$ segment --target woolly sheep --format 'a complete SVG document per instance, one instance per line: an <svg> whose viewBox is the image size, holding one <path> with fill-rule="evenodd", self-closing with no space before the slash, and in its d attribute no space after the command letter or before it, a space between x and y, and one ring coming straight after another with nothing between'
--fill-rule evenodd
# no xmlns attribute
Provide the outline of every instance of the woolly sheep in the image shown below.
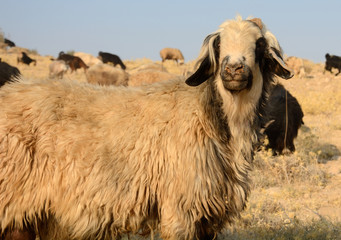
<svg viewBox="0 0 341 240"><path fill-rule="evenodd" d="M293 56L291 56L287 58L286 57L285 61L288 67L293 70L294 74L299 77L301 78L306 76L306 73L303 59Z"/></svg>
<svg viewBox="0 0 341 240"><path fill-rule="evenodd" d="M3 231L12 227L19 229L26 225L36 225L40 239L97 239L115 239L126 232L143 234L159 232L162 239L213 239L227 223L233 222L245 206L250 190L249 172L252 159L252 147L259 125L258 121L274 74L286 78L292 77L290 70L285 66L277 40L262 24L260 20L243 20L239 18L223 22L218 31L205 38L197 63L198 69L185 82L180 79L166 81L138 87L104 87L63 80L27 80L5 85L0 91L0 226Z"/></svg>
<svg viewBox="0 0 341 240"><path fill-rule="evenodd" d="M184 62L184 58L180 50L175 48L163 48L160 52L160 56L163 63L166 60L175 60L178 64L178 60L180 64L183 64Z"/></svg>
<svg viewBox="0 0 341 240"><path fill-rule="evenodd" d="M52 78L56 77L61 79L65 73L66 73L69 68L69 66L64 62L66 61L60 60L56 60L52 62L51 62L49 66L49 77Z"/></svg>
<svg viewBox="0 0 341 240"><path fill-rule="evenodd" d="M88 82L93 84L106 85L114 85L118 86L121 85L126 86L128 85L129 75L126 71L120 68L111 66L107 64L101 64L93 65L93 66L89 68L88 72L86 73L86 77Z"/></svg>

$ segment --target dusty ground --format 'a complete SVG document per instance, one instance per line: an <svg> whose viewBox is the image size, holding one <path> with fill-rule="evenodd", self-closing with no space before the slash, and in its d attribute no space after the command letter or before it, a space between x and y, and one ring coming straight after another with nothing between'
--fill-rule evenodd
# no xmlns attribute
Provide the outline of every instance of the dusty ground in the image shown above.
<svg viewBox="0 0 341 240"><path fill-rule="evenodd" d="M263 168L256 166L253 173L254 185L247 208L244 212L241 219L230 232L222 234L219 238L226 239L244 239L241 237L235 237L234 232L240 233L236 235L241 236L241 232L248 228L258 226L262 228L273 228L292 225L294 229L298 220L308 224L313 221L326 221L335 235L335 231L341 232L340 226L341 218L341 76L335 76L330 73L323 73L323 64L311 64L305 77L295 77L289 80L279 80L301 104L304 114L304 124L296 141L296 153L288 157L272 157L263 152L257 157L259 163L266 164ZM7 54L3 52L0 56L2 60L19 68L25 78L48 78L49 57L31 56L37 60L37 66L18 65L16 61L17 54ZM166 62L165 67L169 72L181 75L192 70L193 62L179 67L171 62ZM125 60L129 71L140 65L153 62L147 59ZM82 82L86 81L84 71L79 69L77 73L66 74L65 79L75 79ZM254 235L246 239L264 239L260 236ZM286 239L283 234L279 238L273 237L267 239ZM302 239L325 239L323 238L307 237ZM334 234L330 239L337 239Z"/></svg>

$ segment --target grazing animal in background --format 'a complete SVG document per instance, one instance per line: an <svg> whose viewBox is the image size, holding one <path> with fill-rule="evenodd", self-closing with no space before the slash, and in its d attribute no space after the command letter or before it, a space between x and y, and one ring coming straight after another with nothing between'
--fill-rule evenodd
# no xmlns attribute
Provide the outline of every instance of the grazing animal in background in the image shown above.
<svg viewBox="0 0 341 240"><path fill-rule="evenodd" d="M20 59L18 56L17 61L17 63L22 63L28 65L30 65L32 62L35 67L36 63L36 60L29 57L25 52L21 52L22 56Z"/></svg>
<svg viewBox="0 0 341 240"><path fill-rule="evenodd" d="M292 69L296 77L297 75L300 79L301 78L306 76L306 73L303 59L293 56L291 56L287 58L286 57L285 61L288 67Z"/></svg>
<svg viewBox="0 0 341 240"><path fill-rule="evenodd" d="M64 74L66 73L69 68L69 67L65 62L64 60L54 60L54 61L50 63L49 68L49 77L52 78L56 77L60 79L62 79Z"/></svg>
<svg viewBox="0 0 341 240"><path fill-rule="evenodd" d="M86 74L87 80L87 82L94 84L104 85L105 86L111 85L122 86L126 86L128 85L129 75L126 71L120 68L114 67L107 64L97 64L90 67Z"/></svg>
<svg viewBox="0 0 341 240"><path fill-rule="evenodd" d="M58 56L57 60L61 60L65 61L66 64L70 67L71 71L71 73L77 70L78 69L83 68L85 73L88 68L89 68L80 57L75 56L68 54L66 54L62 51L61 51Z"/></svg>
<svg viewBox="0 0 341 240"><path fill-rule="evenodd" d="M14 42L10 40L5 38L4 41L5 44L7 44L7 46L11 47L15 47L16 46Z"/></svg>
<svg viewBox="0 0 341 240"><path fill-rule="evenodd" d="M20 76L21 74L17 67L12 66L5 62L4 63L0 57L0 87L4 85L5 83L10 82L17 80Z"/></svg>
<svg viewBox="0 0 341 240"><path fill-rule="evenodd" d="M71 70L71 73L76 70L81 68L85 69L84 70L85 73L89 67L89 66L86 65L81 58L77 57L75 57L68 63Z"/></svg>
<svg viewBox="0 0 341 240"><path fill-rule="evenodd" d="M173 60L177 62L177 63L184 64L184 59L183 55L179 49L173 48L163 48L160 52L160 56L162 60L162 64L165 60Z"/></svg>
<svg viewBox="0 0 341 240"><path fill-rule="evenodd" d="M177 79L136 87L104 87L63 80L25 80L5 85L0 92L0 233L12 228L22 229L24 224L35 224L40 239L115 239L126 233L146 234L158 231L162 239L215 239L217 234L229 223L233 222L244 208L250 191L250 172L259 123L274 75L289 79L292 75L282 59L282 51L276 38L263 24L260 19L243 20L239 17L224 22L219 29L205 39L193 74L187 80Z"/></svg>
<svg viewBox="0 0 341 240"><path fill-rule="evenodd" d="M114 54L109 53L100 51L99 50L98 57L103 63L112 63L114 66L119 65L124 71L126 68L126 67L123 62L120 58L120 57Z"/></svg>
<svg viewBox="0 0 341 240"><path fill-rule="evenodd" d="M263 119L262 124L265 129L264 133L267 135L269 142L266 146L267 149L273 149L273 155L283 154L283 150L287 149L291 152L295 151L294 139L297 137L299 128L304 124L303 119L304 114L300 105L296 98L287 90L285 89L283 85L278 83L272 90L265 108L265 116Z"/></svg>
<svg viewBox="0 0 341 240"><path fill-rule="evenodd" d="M341 57L333 55L329 55L328 52L325 56L326 59L324 72L326 71L330 71L332 74L332 68L335 68L339 71L334 75L337 76L341 71Z"/></svg>

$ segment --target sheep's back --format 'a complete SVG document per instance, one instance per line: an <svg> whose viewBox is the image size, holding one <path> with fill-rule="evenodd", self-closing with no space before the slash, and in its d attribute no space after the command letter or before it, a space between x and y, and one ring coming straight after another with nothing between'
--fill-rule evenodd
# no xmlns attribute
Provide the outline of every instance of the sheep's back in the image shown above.
<svg viewBox="0 0 341 240"><path fill-rule="evenodd" d="M149 196L139 195L147 192L137 190L148 187L147 194L157 195L160 200L168 194L157 189L165 189L186 193L186 189L177 189L188 176L187 172L192 171L196 162L187 161L188 156L195 156L196 151L186 151L188 145L196 144L195 134L204 134L197 127L200 121L192 116L199 116L195 90L185 87L181 81L169 81L162 84L157 83L149 86L131 88L121 87L101 87L73 82L48 80L38 82L24 81L6 86L0 91L0 133L3 137L0 146L0 152L1 160L0 176L7 176L0 179L0 196L8 195L2 201L0 212L4 212L3 206L9 206L6 211L15 212L16 217L28 212L28 218L33 217L35 212L41 212L45 209L51 209L62 221L66 219L73 224L75 229L83 227L82 221L95 212L101 216L97 221L106 221L105 217L112 214L113 209L104 209L99 206L109 206L113 199L117 199L112 207L120 215L119 209L133 209L142 216L147 214L143 207L149 205L144 201L150 201ZM117 225L124 224L127 216L118 216ZM3 224L8 224L11 220L0 214ZM166 170L180 167L179 161L184 161L179 172ZM75 206L89 206L80 213ZM169 178L178 178L173 183L169 185ZM19 200L14 204L10 204L13 198ZM137 192L140 200L135 202ZM10 195L8 189L13 189ZM22 202L22 195L26 201Z"/></svg>

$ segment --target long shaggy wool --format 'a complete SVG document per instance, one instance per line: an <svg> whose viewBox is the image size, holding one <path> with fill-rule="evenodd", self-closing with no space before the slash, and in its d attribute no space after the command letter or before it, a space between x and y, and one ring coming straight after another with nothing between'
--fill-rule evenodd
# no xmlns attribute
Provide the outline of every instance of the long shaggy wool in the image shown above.
<svg viewBox="0 0 341 240"><path fill-rule="evenodd" d="M74 236L79 237L88 233L101 235L117 231L118 227L128 231L134 231L154 225L158 219L162 219L163 227L169 226L169 231L194 231L195 226L187 224L210 216L214 213L223 217L226 211L232 212L227 218L231 219L244 207L244 196L248 190L241 189L235 179L226 179L235 173L221 175L225 170L238 172L237 166L230 166L231 169L225 169L217 155L214 139L210 136L214 132L199 101L205 101L202 95L206 88L191 88L185 85L183 81L171 81L148 88L101 88L60 80L38 82L24 81L4 87L0 93L0 136L2 136L0 146L0 208L1 229L4 229L15 221L16 225L20 225L24 216L30 222L42 213L47 215L52 214L57 218L61 226L68 226ZM220 186L228 184L229 192L223 192ZM247 182L246 176L238 181ZM177 215L183 212L187 214Z"/></svg>

